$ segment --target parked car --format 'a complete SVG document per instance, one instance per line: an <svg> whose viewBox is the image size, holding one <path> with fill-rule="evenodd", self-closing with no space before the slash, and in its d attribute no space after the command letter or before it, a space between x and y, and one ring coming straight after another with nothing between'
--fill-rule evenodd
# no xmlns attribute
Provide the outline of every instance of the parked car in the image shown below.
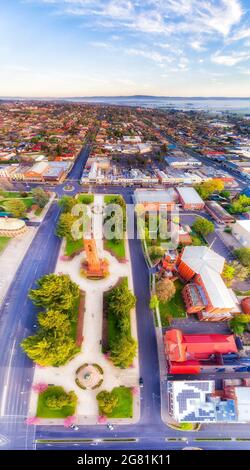
<svg viewBox="0 0 250 470"><path fill-rule="evenodd" d="M142 387L144 386L143 378L141 376L139 379L139 386Z"/></svg>
<svg viewBox="0 0 250 470"><path fill-rule="evenodd" d="M72 429L75 431L78 431L79 429L79 427L77 425L73 424L71 424L70 427Z"/></svg>

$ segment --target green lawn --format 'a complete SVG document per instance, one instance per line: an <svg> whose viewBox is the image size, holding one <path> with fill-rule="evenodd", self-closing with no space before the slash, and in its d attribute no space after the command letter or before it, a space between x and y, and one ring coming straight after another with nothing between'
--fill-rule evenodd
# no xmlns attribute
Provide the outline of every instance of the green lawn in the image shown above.
<svg viewBox="0 0 250 470"><path fill-rule="evenodd" d="M108 415L108 418L132 418L133 416L133 397L132 392L130 388L124 387L119 387L115 388L111 391L119 398L118 404L114 409L111 414Z"/></svg>
<svg viewBox="0 0 250 470"><path fill-rule="evenodd" d="M0 237L0 253L4 250L10 240L10 238L8 237Z"/></svg>
<svg viewBox="0 0 250 470"><path fill-rule="evenodd" d="M163 327L168 326L169 326L168 317L178 318L179 317L183 317L183 319L186 315L186 310L183 298L182 297L181 292L184 286L183 285L178 279L176 282L175 280L176 293L174 297L168 302L159 302L159 307L162 325Z"/></svg>
<svg viewBox="0 0 250 470"><path fill-rule="evenodd" d="M59 410L50 409L46 404L46 400L49 396L53 394L54 396L54 392L55 388L60 389L63 387L49 387L46 391L40 394L39 395L38 399L37 412L36 416L42 418L65 418L69 416L73 416L75 412L75 406L66 406Z"/></svg>
<svg viewBox="0 0 250 470"><path fill-rule="evenodd" d="M78 200L78 202L85 204L90 204L94 202L94 195L92 194L79 194L77 198Z"/></svg>
<svg viewBox="0 0 250 470"><path fill-rule="evenodd" d="M118 243L113 240L106 240L105 238L104 243L104 248L108 251L114 256L119 260L117 261L123 260L125 257L125 246L124 239L121 240L120 239Z"/></svg>
<svg viewBox="0 0 250 470"><path fill-rule="evenodd" d="M84 248L83 241L83 239L82 238L78 240L68 240L66 241L65 254L66 256L70 256L74 254L75 253L80 252L78 251Z"/></svg>
<svg viewBox="0 0 250 470"><path fill-rule="evenodd" d="M25 205L27 210L34 204L34 201L32 196L31 193L27 193L30 195L26 197L22 197L20 192L10 192L6 191L2 193L0 191L0 195L3 198L0 197L0 203L2 207L4 207L6 202L11 199L18 199L22 200Z"/></svg>

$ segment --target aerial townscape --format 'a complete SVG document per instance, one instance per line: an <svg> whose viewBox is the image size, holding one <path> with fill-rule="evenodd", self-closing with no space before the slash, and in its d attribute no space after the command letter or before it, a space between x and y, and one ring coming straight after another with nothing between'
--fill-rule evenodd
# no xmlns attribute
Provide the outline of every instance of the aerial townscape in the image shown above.
<svg viewBox="0 0 250 470"><path fill-rule="evenodd" d="M244 88L241 98L198 97L194 85L192 97L182 98L164 93L133 93L115 93L107 92L95 96L87 89L86 96L61 92L61 85L47 93L22 88L26 82L21 80L19 89L14 81L0 85L0 441L0 450L146 450L250 450L250 101ZM136 14L139 1L105 1L106 10L97 10L102 15L132 29L132 10ZM213 12L218 22L226 14L228 33L233 26L241 1L229 0L228 5ZM63 2L15 2L17 10L58 8ZM249 30L242 27L232 37L236 42L250 37ZM82 11L73 15L85 18L84 2L67 2ZM146 49L142 49L127 56L150 59ZM168 61L155 55L152 62L170 66L174 58ZM207 50L202 39L191 47L197 51ZM66 21L60 14L48 16L50 22ZM176 14L177 2L172 0L169 15ZM197 11L184 0L188 16ZM113 34L112 54L120 39ZM179 51L184 73L188 65ZM151 22L147 34L157 34ZM47 79L41 73L41 91ZM155 12L151 21L161 23ZM214 52L218 65L220 57L228 57ZM107 46L95 43L107 54ZM145 23L137 23L137 28L147 28ZM88 9L98 3L90 0ZM150 10L153 2L145 2ZM6 18L11 11L6 7Z"/></svg>

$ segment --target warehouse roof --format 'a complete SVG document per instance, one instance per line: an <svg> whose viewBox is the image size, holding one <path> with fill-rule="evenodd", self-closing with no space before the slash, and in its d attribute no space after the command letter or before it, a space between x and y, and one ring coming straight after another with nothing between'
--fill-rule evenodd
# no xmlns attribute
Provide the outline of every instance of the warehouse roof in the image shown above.
<svg viewBox="0 0 250 470"><path fill-rule="evenodd" d="M177 195L176 191L172 188L170 188L166 190L137 190L134 192L136 203L167 203L176 202L177 200Z"/></svg>
<svg viewBox="0 0 250 470"><path fill-rule="evenodd" d="M177 189L180 196L183 200L185 204L203 204L203 200L195 189L191 187L180 187Z"/></svg>

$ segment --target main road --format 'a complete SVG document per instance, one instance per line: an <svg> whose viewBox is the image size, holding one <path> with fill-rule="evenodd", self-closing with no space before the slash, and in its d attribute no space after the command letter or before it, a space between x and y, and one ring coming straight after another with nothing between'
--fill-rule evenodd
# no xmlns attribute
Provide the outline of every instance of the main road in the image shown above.
<svg viewBox="0 0 250 470"><path fill-rule="evenodd" d="M35 286L35 281L43 275L54 271L61 243L54 232L59 213L57 204L53 203L37 233L26 256L20 266L10 289L0 310L1 358L0 381L2 385L1 390L0 446L4 449L20 449L47 448L46 440L55 440L90 439L95 440L92 444L100 445L101 449L120 448L160 448L165 449L180 448L184 444L165 440L167 438L188 439L188 445L197 446L197 433L178 432L169 428L161 421L160 379L156 338L153 317L149 307L150 294L149 281L149 274L142 251L140 240L136 239L129 240L135 294L137 298L136 315L137 313L140 372L144 379L144 385L141 395L141 415L138 424L116 426L112 432L102 425L80 427L78 433L60 426L28 426L25 422L34 370L34 365L21 350L20 343L23 338L33 333L36 329L36 309L27 297L29 289ZM245 438L250 436L250 425L210 425L202 427L198 437L211 438L215 436ZM75 185L74 193L80 189L78 181L90 150L90 143L80 153L75 166L72 170L67 181ZM127 203L132 203L132 190L119 187L115 188L109 187L107 191L123 194ZM135 438L139 441L133 444L113 442L113 444L97 441L106 438L123 439ZM229 449L246 448L247 443L236 441L226 442ZM61 185L54 189L61 196L63 189ZM62 444L50 444L50 448L62 448ZM64 448L76 448L72 444L65 444ZM79 444L83 448L87 448L89 444ZM101 187L96 191L105 191ZM37 440L43 441L36 445Z"/></svg>

